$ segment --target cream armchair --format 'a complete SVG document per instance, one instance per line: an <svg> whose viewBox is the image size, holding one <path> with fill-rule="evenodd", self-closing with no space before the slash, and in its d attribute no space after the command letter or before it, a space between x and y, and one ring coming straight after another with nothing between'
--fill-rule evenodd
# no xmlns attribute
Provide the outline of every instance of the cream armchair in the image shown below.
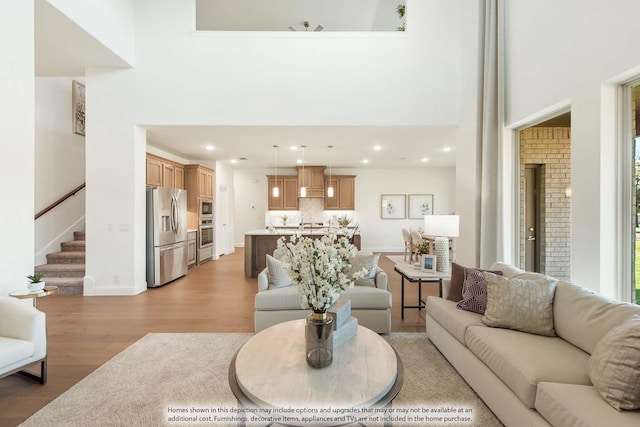
<svg viewBox="0 0 640 427"><path fill-rule="evenodd" d="M258 292L255 297L254 327L256 332L282 322L304 318L312 311L302 308L302 298L297 286L270 287L268 272L266 268L258 276ZM385 271L377 267L374 279L374 286L355 286L342 292L340 296L351 300L351 310L352 316L356 317L360 325L368 328L378 333L391 333L391 317L392 295L387 287L388 277Z"/></svg>
<svg viewBox="0 0 640 427"><path fill-rule="evenodd" d="M12 297L0 296L0 379L16 372L45 384L47 379L47 352L46 317L44 313ZM21 370L25 367L40 362L40 376Z"/></svg>

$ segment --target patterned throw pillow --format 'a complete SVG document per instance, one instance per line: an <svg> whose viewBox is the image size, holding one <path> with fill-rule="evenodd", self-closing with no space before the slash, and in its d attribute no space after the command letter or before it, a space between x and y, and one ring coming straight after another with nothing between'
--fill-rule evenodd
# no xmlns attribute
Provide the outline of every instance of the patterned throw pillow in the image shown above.
<svg viewBox="0 0 640 427"><path fill-rule="evenodd" d="M453 261L451 271L451 277L449 283L449 287L448 292L446 298L451 301L458 302L463 299L462 292L464 282L465 278L465 272L467 268L454 262ZM502 275L502 271L492 270L487 270L476 268L472 269L483 272L490 272L495 274Z"/></svg>
<svg viewBox="0 0 640 427"><path fill-rule="evenodd" d="M557 280L548 278L528 279L513 278L509 279L486 272L485 277L487 281L487 307L481 322L489 326L512 329L545 336L555 336L553 317L553 302Z"/></svg>
<svg viewBox="0 0 640 427"><path fill-rule="evenodd" d="M484 314L487 304L487 282L483 272L479 270L467 268L465 271L465 277L462 289L462 300L458 302L457 307L463 310Z"/></svg>
<svg viewBox="0 0 640 427"><path fill-rule="evenodd" d="M380 254L376 255L357 255L351 259L351 266L345 269L345 274L351 278L354 273L362 270L363 268L367 270L364 276L354 281L354 285L363 286L375 287L375 276L377 271L377 267Z"/></svg>
<svg viewBox="0 0 640 427"><path fill-rule="evenodd" d="M289 275L284 263L268 254L266 256L266 262L269 286L269 289L271 289L288 286L292 286L292 280Z"/></svg>
<svg viewBox="0 0 640 427"><path fill-rule="evenodd" d="M613 328L598 342L591 355L588 365L588 374L592 383L604 400L617 410L631 410L640 409L640 315L633 315L621 324Z"/></svg>

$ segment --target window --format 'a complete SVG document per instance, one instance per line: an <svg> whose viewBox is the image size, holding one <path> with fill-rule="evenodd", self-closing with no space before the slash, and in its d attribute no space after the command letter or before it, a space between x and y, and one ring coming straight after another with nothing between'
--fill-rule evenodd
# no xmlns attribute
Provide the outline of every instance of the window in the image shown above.
<svg viewBox="0 0 640 427"><path fill-rule="evenodd" d="M201 31L296 31L300 32L339 31L405 31L405 0L321 0L271 0L267 1L257 0L196 0L196 30Z"/></svg>

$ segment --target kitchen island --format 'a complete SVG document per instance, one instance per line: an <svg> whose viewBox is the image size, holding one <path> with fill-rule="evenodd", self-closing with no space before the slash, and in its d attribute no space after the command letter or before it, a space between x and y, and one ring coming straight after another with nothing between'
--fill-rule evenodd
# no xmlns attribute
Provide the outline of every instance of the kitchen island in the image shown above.
<svg viewBox="0 0 640 427"><path fill-rule="evenodd" d="M266 229L258 229L245 232L245 277L256 277L266 266L266 254L272 255L277 246L277 240L283 236L290 236L299 232L297 229L278 229L277 233L273 233ZM304 236L308 237L319 238L327 234L327 228L320 228L316 229L306 229L300 232ZM360 234L355 234L350 241L359 249L361 248Z"/></svg>

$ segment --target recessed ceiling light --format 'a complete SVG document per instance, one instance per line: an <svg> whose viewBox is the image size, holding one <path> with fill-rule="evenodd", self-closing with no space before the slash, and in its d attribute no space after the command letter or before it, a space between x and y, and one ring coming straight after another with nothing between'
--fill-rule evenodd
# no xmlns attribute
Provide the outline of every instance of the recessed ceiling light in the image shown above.
<svg viewBox="0 0 640 427"><path fill-rule="evenodd" d="M376 151L379 151L383 148L379 145L376 145L372 148Z"/></svg>
<svg viewBox="0 0 640 427"><path fill-rule="evenodd" d="M427 158L423 158L422 157L421 162L427 162L430 160Z"/></svg>
<svg viewBox="0 0 640 427"><path fill-rule="evenodd" d="M235 164L236 162L237 164L237 159L231 159L231 163Z"/></svg>
<svg viewBox="0 0 640 427"><path fill-rule="evenodd" d="M442 151L445 152L449 152L451 151L451 147L444 147Z"/></svg>
<svg viewBox="0 0 640 427"><path fill-rule="evenodd" d="M292 145L290 148L291 151L296 151L298 150L298 146Z"/></svg>
<svg viewBox="0 0 640 427"><path fill-rule="evenodd" d="M301 164L304 162L300 159L297 159L296 162L297 164Z"/></svg>
<svg viewBox="0 0 640 427"><path fill-rule="evenodd" d="M367 159L363 159L362 162L364 164L366 164L370 161Z"/></svg>
<svg viewBox="0 0 640 427"><path fill-rule="evenodd" d="M213 145L209 144L205 146L206 150L211 151L215 150L214 149Z"/></svg>

